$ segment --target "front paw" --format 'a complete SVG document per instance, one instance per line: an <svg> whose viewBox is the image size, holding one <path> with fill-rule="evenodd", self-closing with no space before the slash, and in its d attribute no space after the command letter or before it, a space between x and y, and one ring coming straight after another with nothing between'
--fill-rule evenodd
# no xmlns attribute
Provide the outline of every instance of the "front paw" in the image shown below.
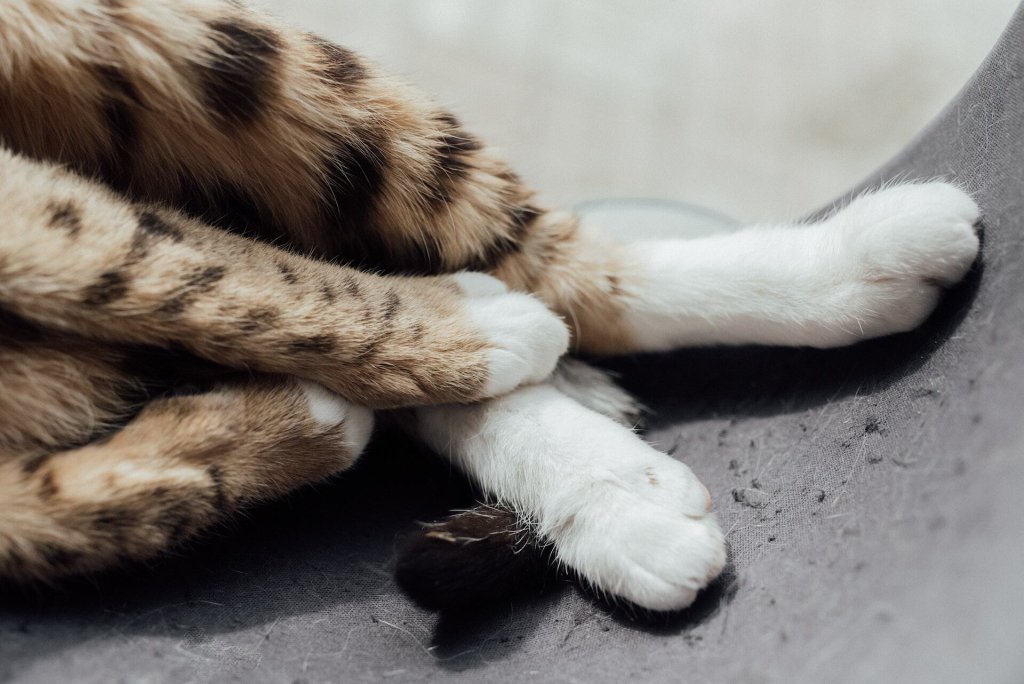
<svg viewBox="0 0 1024 684"><path fill-rule="evenodd" d="M715 517L710 511L710 499L705 488L688 467L643 445L646 454L636 460L627 457L616 466L611 477L593 482L564 501L565 521L549 532L559 561L576 570L583 579L604 594L623 598L640 607L656 611L680 610L689 606L700 591L720 574L726 562L725 540Z"/></svg>
<svg viewBox="0 0 1024 684"><path fill-rule="evenodd" d="M481 273L465 272L452 276L466 296L464 306L472 324L488 340L488 379L483 391L485 397L493 397L507 393L522 385L540 382L550 376L559 359L568 350L569 333L564 321L537 299L527 294L511 292L501 281Z"/></svg>
<svg viewBox="0 0 1024 684"><path fill-rule="evenodd" d="M833 335L820 346L833 346L873 337L908 331L920 325L935 308L942 290L960 281L976 260L980 246L976 227L980 214L977 204L964 192L947 183L925 183L897 186L859 198L822 225L830 233L823 236L836 255L832 268L840 279L839 325L834 326Z"/></svg>

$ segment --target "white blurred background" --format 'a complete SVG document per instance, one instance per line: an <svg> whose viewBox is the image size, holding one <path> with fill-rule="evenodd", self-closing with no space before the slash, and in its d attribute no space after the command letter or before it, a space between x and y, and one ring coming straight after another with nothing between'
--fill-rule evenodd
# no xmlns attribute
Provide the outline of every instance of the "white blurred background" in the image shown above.
<svg viewBox="0 0 1024 684"><path fill-rule="evenodd" d="M1017 0L341 0L262 0L259 4L295 24L356 49L419 86L456 112L469 128L499 148L548 204L561 206L603 197L661 197L705 205L746 220L796 217L833 200L899 150L955 94L987 54L1016 7Z"/></svg>

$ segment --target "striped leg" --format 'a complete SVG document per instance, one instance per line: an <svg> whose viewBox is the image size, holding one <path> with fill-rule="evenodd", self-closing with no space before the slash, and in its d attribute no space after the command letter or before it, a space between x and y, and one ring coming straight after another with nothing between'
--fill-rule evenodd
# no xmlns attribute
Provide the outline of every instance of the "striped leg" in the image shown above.
<svg viewBox="0 0 1024 684"><path fill-rule="evenodd" d="M152 402L135 419L109 439L74 450L32 457L6 457L0 465L0 575L18 580L45 579L102 569L126 560L148 559L189 539L251 503L272 499L349 467L365 447L373 427L373 414L310 382L264 376L239 384L226 384L206 394L173 397Z"/></svg>

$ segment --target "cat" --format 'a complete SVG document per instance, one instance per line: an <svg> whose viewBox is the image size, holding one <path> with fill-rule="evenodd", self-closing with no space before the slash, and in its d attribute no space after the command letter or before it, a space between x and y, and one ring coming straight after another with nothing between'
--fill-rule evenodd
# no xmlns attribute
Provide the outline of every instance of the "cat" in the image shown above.
<svg viewBox="0 0 1024 684"><path fill-rule="evenodd" d="M967 193L946 182L905 183L862 196L816 223L758 226L700 239L609 244L568 213L542 208L520 178L448 113L350 51L229 0L7 0L0 22L0 576L19 581L45 581L154 557L247 507L344 471L365 450L379 410L450 460L506 509L472 511L469 538L493 537L506 552L517 537L507 531L512 510L556 561L602 592L653 611L684 609L724 568L727 549L707 490L686 465L650 447L628 427L638 405L597 370L561 357L570 349L597 355L669 350L683 345L758 344L834 347L913 329L931 313L944 288L962 279L978 256L978 207ZM464 516L428 533L437 541L459 543Z"/></svg>

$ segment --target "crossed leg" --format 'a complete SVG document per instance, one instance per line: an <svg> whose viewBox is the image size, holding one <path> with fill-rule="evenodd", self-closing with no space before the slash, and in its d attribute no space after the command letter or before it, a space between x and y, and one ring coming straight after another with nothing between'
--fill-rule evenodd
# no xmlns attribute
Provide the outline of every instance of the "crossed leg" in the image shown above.
<svg viewBox="0 0 1024 684"><path fill-rule="evenodd" d="M165 398L148 404L136 418L109 439L68 451L0 460L0 568L0 576L23 580L42 579L103 569L126 560L144 560L180 544L247 505L276 498L303 485L323 479L350 466L365 447L373 427L372 413L309 381L259 375L243 384L224 384L205 394Z"/></svg>

